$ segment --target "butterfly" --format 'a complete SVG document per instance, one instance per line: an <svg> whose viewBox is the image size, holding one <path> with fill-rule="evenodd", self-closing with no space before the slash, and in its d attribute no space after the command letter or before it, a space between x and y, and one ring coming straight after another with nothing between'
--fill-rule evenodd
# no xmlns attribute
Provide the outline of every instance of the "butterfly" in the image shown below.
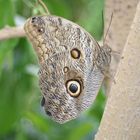
<svg viewBox="0 0 140 140"><path fill-rule="evenodd" d="M91 106L95 99L100 88L106 72L108 72L111 60L111 49L108 47L101 47L93 37L84 29L77 24L64 18L52 15L43 15L29 18L26 22L24 27L27 37L32 44L37 54L40 66L39 75L39 84L43 98L41 104L44 108L47 115L55 121L61 124L76 118L85 110Z"/></svg>

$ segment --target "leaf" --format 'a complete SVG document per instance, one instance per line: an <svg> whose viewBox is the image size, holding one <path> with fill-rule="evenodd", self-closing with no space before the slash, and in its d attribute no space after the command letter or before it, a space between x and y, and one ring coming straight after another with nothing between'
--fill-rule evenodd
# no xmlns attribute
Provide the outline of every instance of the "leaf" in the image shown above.
<svg viewBox="0 0 140 140"><path fill-rule="evenodd" d="M31 112L27 112L26 115L26 117L31 120L34 125L40 130L44 132L48 132L49 128L49 124L45 123L48 122L41 116L36 114L36 113L29 111Z"/></svg>
<svg viewBox="0 0 140 140"><path fill-rule="evenodd" d="M88 133L89 135L90 130L91 132L93 127L92 124L88 123L82 123L78 126L76 127L78 128L73 129L75 130L70 132L70 138L69 136L68 140L82 140L84 136L85 137Z"/></svg>
<svg viewBox="0 0 140 140"><path fill-rule="evenodd" d="M3 135L6 133L8 133L13 127L15 122L19 120L23 114L23 113L27 108L28 103L30 99L33 88L34 90L33 81L33 77L27 73L26 68L31 61L31 53L29 48L27 45L25 40L21 39L17 47L12 54L14 54L13 61L12 60L13 67L3 67L1 76L0 81L0 100L1 98L0 107L0 134ZM25 46L23 45L26 44Z"/></svg>
<svg viewBox="0 0 140 140"><path fill-rule="evenodd" d="M0 27L1 28L7 25L12 25L10 26L14 25L14 17L15 13L14 9L14 5L12 1L13 0L5 0L7 1L3 0L0 0L0 20L1 18Z"/></svg>
<svg viewBox="0 0 140 140"><path fill-rule="evenodd" d="M103 16L102 16L103 14L104 0L88 0L84 2L87 3L88 3L83 11L82 13L81 11L81 14L78 20L78 23L81 25L89 32L93 35L93 37L99 40L101 37L103 33Z"/></svg>

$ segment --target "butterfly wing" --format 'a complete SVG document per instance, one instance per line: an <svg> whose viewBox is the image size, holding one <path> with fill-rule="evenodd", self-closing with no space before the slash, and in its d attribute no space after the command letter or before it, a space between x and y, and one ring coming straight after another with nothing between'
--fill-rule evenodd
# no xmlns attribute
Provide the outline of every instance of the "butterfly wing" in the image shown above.
<svg viewBox="0 0 140 140"><path fill-rule="evenodd" d="M95 53L96 53L97 42L80 26L70 21L60 17L50 15L48 16L39 16L31 18L27 21L25 25L25 29L27 36L30 40L34 47L39 59L40 65L39 78L39 82L43 97L43 105L46 112L52 119L60 123L63 123L75 118L80 115L81 112L89 107L94 101L102 83L104 76L97 66L96 66L94 62L96 57Z"/></svg>

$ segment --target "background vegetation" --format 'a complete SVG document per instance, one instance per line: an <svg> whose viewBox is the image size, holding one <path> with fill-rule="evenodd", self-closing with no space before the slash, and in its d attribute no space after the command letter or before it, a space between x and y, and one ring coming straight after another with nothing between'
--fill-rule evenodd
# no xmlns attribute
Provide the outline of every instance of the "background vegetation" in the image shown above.
<svg viewBox="0 0 140 140"><path fill-rule="evenodd" d="M41 96L40 91L38 85L38 78L37 74L38 68L38 63L37 58L33 49L29 42L26 38L17 38L0 42L0 140L61 140L65 139L70 140L89 140L93 139L99 125L102 115L105 101L105 97L101 89L96 101L91 108L87 111L82 114L78 119L74 120L62 125L54 122L47 117L44 112L40 105ZM64 17L77 23L81 25L97 39L99 40L101 38L103 29L103 19L102 15L104 0L44 0L48 7L51 13L60 16ZM12 26L22 25L28 17L37 14L37 9L34 5L36 0L0 0L0 30L7 25Z"/></svg>

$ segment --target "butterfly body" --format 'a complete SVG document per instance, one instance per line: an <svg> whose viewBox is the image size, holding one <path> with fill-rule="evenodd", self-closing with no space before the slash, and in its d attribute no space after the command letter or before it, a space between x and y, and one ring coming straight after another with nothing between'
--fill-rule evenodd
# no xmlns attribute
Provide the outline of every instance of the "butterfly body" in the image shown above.
<svg viewBox="0 0 140 140"><path fill-rule="evenodd" d="M99 46L97 42L92 38L90 34L86 32L83 28L76 24L70 21L60 17L49 15L47 16L38 16L28 19L25 25L25 31L35 50L37 54L39 61L40 65L39 76L39 84L42 92L43 98L42 105L49 116L55 121L60 123L64 123L79 116L81 112L88 108L94 101L102 83L104 76L103 71L109 67L111 57L110 56L110 52L105 50ZM104 52L101 55L100 52Z"/></svg>

